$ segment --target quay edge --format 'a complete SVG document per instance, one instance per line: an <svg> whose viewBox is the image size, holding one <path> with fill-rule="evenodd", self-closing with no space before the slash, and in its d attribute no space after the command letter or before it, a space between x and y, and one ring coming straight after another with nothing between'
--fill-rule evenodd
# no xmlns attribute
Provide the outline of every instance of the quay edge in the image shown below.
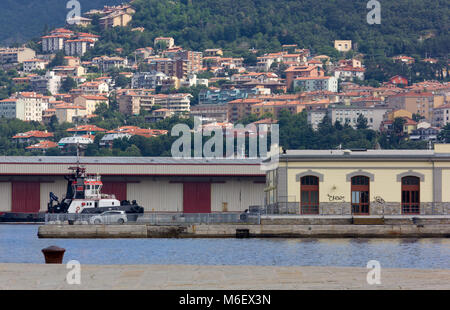
<svg viewBox="0 0 450 310"><path fill-rule="evenodd" d="M417 225L403 224L381 225L268 225L224 224L208 225L204 224L196 225L178 225L166 226L144 225L43 225L38 228L38 238L234 238L238 236L237 231L248 231L248 238L450 238L450 225L444 224Z"/></svg>

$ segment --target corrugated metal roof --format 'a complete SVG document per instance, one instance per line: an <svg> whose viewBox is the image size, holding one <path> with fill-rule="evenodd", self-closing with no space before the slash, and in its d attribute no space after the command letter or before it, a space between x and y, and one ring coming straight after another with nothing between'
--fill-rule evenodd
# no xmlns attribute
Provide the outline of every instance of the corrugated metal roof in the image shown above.
<svg viewBox="0 0 450 310"><path fill-rule="evenodd" d="M86 167L88 173L92 174L130 176L264 176L265 172L261 168L259 159L214 159L210 160L206 159L177 159L169 157L81 157L79 161L81 165ZM77 157L3 157L0 157L0 175L20 175L24 176L49 175L66 175L69 173L68 168L77 165Z"/></svg>
<svg viewBox="0 0 450 310"><path fill-rule="evenodd" d="M166 165L175 164L212 165L237 165L235 164L243 165L258 165L261 163L261 159L207 159L203 158L197 159L178 159L170 157L80 157L79 162L82 164L129 164L133 165L140 164L162 164ZM74 156L5 156L0 156L0 163L21 163L28 164L26 163L40 164L38 163L47 164L76 164L78 159Z"/></svg>

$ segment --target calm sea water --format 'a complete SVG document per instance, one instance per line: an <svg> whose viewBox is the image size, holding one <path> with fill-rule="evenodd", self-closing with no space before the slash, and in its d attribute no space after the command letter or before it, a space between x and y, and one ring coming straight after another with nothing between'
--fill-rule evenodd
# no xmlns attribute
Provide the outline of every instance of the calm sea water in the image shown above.
<svg viewBox="0 0 450 310"><path fill-rule="evenodd" d="M41 249L51 245L56 245L66 249L64 262L74 259L83 264L178 264L201 265L255 265L278 266L354 266L365 267L369 260L378 260L384 268L427 268L450 269L450 239L37 239L37 225L0 225L0 263L45 263Z"/></svg>

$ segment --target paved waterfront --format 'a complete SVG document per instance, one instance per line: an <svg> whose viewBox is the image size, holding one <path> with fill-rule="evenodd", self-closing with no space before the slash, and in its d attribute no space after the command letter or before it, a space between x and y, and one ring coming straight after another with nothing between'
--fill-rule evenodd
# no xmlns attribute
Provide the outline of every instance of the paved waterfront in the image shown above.
<svg viewBox="0 0 450 310"><path fill-rule="evenodd" d="M68 270L65 265L25 264L0 264L0 289L134 289L281 289L431 289L450 289L450 270L391 269L383 268L381 274L381 285L368 285L366 279L368 269L349 267L306 267L242 266L207 266L163 265L82 265L81 270L81 285L69 285L65 282Z"/></svg>

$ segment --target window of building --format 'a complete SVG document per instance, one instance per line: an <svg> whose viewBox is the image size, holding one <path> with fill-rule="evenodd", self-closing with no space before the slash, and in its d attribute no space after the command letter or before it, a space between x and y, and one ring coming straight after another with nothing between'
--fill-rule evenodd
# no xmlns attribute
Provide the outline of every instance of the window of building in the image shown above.
<svg viewBox="0 0 450 310"><path fill-rule="evenodd" d="M402 214L420 214L420 179L417 177L411 176L407 176L402 178Z"/></svg>
<svg viewBox="0 0 450 310"><path fill-rule="evenodd" d="M352 214L369 214L370 197L369 184L369 178L365 176L355 176L351 178L351 194Z"/></svg>
<svg viewBox="0 0 450 310"><path fill-rule="evenodd" d="M315 176L305 176L301 178L301 214L319 214L319 178Z"/></svg>

